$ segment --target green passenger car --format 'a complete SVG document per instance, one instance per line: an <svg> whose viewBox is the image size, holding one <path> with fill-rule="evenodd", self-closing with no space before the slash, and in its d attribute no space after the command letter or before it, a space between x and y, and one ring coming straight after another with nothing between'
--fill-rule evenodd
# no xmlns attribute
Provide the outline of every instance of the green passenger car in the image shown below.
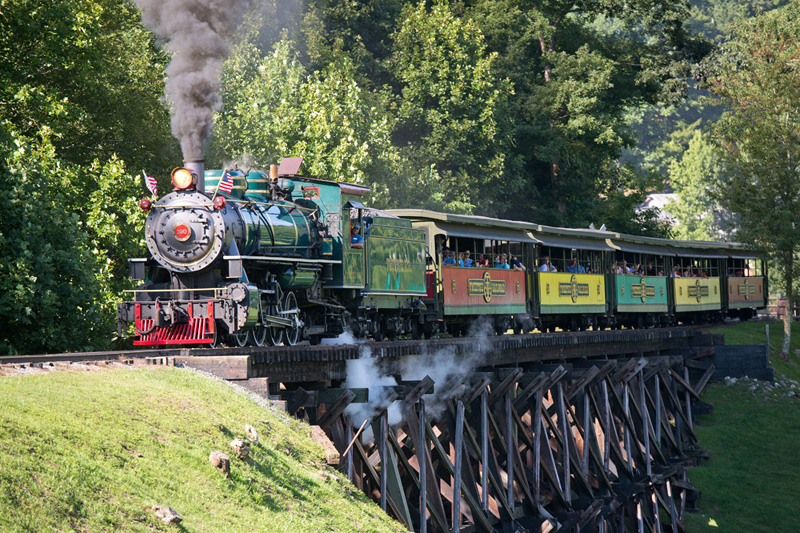
<svg viewBox="0 0 800 533"><path fill-rule="evenodd" d="M644 312L649 313L666 313L668 309L667 277L624 275L616 274L615 277L617 312L622 313Z"/></svg>

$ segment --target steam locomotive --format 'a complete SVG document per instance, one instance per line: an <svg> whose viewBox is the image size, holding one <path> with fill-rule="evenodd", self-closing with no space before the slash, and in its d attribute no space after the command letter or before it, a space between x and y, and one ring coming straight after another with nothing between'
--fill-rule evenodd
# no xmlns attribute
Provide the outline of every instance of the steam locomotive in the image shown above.
<svg viewBox="0 0 800 533"><path fill-rule="evenodd" d="M283 158L280 167L273 165L268 174L237 169L205 172L203 161L189 161L172 172L173 192L153 202L144 199L139 205L148 212L145 235L150 257L129 259L132 279L143 282L134 292L135 299L118 303L119 334L125 334L133 323L136 345L202 344L212 346L221 341L235 345L294 344L306 338L313 344L351 329L357 336L392 337L410 333L420 335L425 307L425 254L424 231L413 229L410 221L367 208L359 200L369 190L361 186L302 177L298 173L303 158ZM361 244L350 243L354 228L365 229ZM220 188L223 181L232 181L232 186Z"/></svg>
<svg viewBox="0 0 800 533"><path fill-rule="evenodd" d="M525 222L406 209L382 211L367 208L361 201L368 188L299 176L302 158L285 158L268 173L233 169L205 171L203 161L189 161L172 173L173 191L154 202L144 199L139 205L148 212L145 235L150 257L129 259L132 279L141 281L132 300L118 303L119 333L127 335L132 325L136 345L294 344L306 339L314 344L350 329L357 337L388 338L409 334L414 338L430 337L446 330L453 335L466 334L475 323L482 323L497 333L539 330L666 326L678 323L708 322L731 316L747 319L766 306L767 284L765 264L760 254L734 243L656 239L591 229L556 228ZM472 251L474 259L455 263L453 255ZM514 257L516 269L502 268ZM477 265L478 253L485 261Z"/></svg>

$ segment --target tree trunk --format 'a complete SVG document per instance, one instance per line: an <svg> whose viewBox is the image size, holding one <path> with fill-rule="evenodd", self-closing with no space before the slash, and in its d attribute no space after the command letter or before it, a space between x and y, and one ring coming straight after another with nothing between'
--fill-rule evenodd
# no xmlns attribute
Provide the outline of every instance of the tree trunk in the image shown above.
<svg viewBox="0 0 800 533"><path fill-rule="evenodd" d="M557 210L562 213L566 211L566 206L559 193L558 175L560 168L558 159L556 161L552 161L549 166L550 174L550 182L552 194L556 204ZM539 40L541 51L543 55L547 52L552 52L554 49L554 43L552 39L546 40L540 37ZM544 69L545 84L552 81L552 69L550 64L545 64ZM549 124L551 131L554 130L553 122Z"/></svg>
<svg viewBox="0 0 800 533"><path fill-rule="evenodd" d="M788 252L785 257L784 265L785 267L785 305L783 321L784 325L784 336L780 356L784 361L789 359L791 336L791 327L793 316L793 262L794 258L792 252Z"/></svg>

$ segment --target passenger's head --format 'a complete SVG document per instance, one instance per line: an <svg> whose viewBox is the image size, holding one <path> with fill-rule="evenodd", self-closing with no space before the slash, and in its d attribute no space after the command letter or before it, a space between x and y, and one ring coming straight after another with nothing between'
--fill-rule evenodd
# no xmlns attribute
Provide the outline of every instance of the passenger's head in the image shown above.
<svg viewBox="0 0 800 533"><path fill-rule="evenodd" d="M355 235L356 234L360 231L360 224L356 223L351 228L351 234Z"/></svg>

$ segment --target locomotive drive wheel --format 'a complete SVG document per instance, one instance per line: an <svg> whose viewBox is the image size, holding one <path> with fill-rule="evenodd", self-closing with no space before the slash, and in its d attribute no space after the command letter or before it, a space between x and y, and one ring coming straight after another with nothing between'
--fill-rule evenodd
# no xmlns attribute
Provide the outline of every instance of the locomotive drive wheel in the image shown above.
<svg viewBox="0 0 800 533"><path fill-rule="evenodd" d="M373 335L375 342L382 342L385 338L384 332L385 330L385 326L383 316L379 314L377 314L374 319L375 327L375 331Z"/></svg>
<svg viewBox="0 0 800 533"><path fill-rule="evenodd" d="M237 346L242 347L246 346L248 344L249 336L249 330L241 330L231 335L233 341Z"/></svg>
<svg viewBox="0 0 800 533"><path fill-rule="evenodd" d="M411 336L413 340L421 340L422 336L422 326L419 322L415 316L411 323Z"/></svg>
<svg viewBox="0 0 800 533"><path fill-rule="evenodd" d="M294 292L289 291L286 295L283 304L284 311L295 311L295 313L290 315L284 315L291 318L294 322L293 326L285 329L285 339L287 344L291 346L296 345L300 337L301 329L298 322L299 316L298 317L297 301Z"/></svg>
<svg viewBox="0 0 800 533"><path fill-rule="evenodd" d="M272 346L279 346L283 341L283 335L284 331L283 328L277 327L269 327L264 329L267 331L267 339ZM280 314L282 310L282 306L280 303L276 305L271 305L267 307L267 314L274 316L281 316Z"/></svg>
<svg viewBox="0 0 800 533"><path fill-rule="evenodd" d="M268 328L258 324L252 332L252 336L253 342L256 346L260 347L264 345L267 339L268 332Z"/></svg>

